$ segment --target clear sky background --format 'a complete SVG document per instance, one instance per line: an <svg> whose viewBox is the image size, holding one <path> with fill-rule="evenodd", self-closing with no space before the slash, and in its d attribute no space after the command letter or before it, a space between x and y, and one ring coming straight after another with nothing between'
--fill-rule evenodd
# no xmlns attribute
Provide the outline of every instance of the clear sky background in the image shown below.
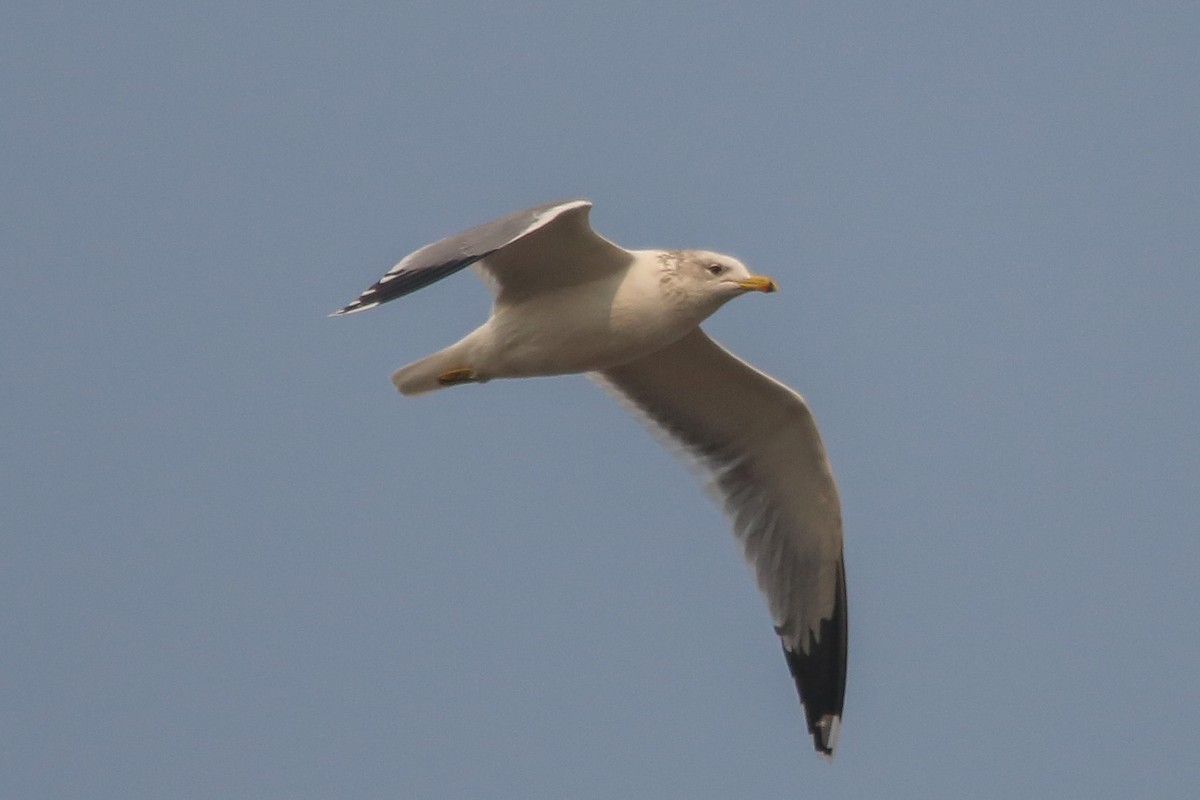
<svg viewBox="0 0 1200 800"><path fill-rule="evenodd" d="M1 233L0 321L0 797L17 798L1194 797L1200 778L1200 423L1200 4L1193 2L435 3L6 3L0 11ZM707 329L734 351L803 392L814 408L843 492L851 619L849 684L839 753L831 765L815 757L771 622L722 519L685 470L584 377L496 382L405 400L388 383L390 371L454 340L486 315L488 294L468 273L361 316L327 319L409 251L444 235L541 201L589 197L597 230L626 247L700 246L732 253L781 284L778 295L745 297L719 312Z"/></svg>

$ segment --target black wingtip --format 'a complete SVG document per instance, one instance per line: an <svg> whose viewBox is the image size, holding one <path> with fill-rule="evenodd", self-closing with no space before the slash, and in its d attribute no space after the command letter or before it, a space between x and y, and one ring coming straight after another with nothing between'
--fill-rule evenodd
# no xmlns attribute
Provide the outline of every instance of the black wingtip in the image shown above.
<svg viewBox="0 0 1200 800"><path fill-rule="evenodd" d="M808 729L817 752L826 757L832 757L840 727L845 691L847 659L847 622L844 566L839 563L837 597L831 618L821 620L819 636L810 635L806 648L792 650L784 646L784 654L798 690L805 715Z"/></svg>
<svg viewBox="0 0 1200 800"><path fill-rule="evenodd" d="M379 301L364 302L361 298L328 315L330 317L336 317L351 314L369 309L379 305Z"/></svg>

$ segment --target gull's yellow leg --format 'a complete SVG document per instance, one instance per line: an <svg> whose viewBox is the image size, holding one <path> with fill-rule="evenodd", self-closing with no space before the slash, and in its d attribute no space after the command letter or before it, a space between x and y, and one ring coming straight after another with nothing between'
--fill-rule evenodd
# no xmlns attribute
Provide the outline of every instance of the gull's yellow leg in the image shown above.
<svg viewBox="0 0 1200 800"><path fill-rule="evenodd" d="M443 386L449 386L478 381L471 368L458 368L450 370L439 375L437 379L439 384Z"/></svg>

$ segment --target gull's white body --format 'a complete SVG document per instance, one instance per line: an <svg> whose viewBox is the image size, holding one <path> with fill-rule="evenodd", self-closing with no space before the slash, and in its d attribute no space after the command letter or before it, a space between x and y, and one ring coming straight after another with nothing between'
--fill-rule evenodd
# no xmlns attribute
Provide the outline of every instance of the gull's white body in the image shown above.
<svg viewBox="0 0 1200 800"><path fill-rule="evenodd" d="M832 756L840 724L846 669L846 599L840 507L836 486L811 413L800 395L733 356L706 336L698 325L726 302L750 290L774 291L771 280L751 275L737 259L703 250L625 250L594 233L588 224L588 201L571 201L535 207L439 241L412 253L337 315L364 310L413 291L472 264L494 293L490 319L456 343L397 371L391 378L402 394L419 394L462 382L585 372L610 392L669 447L700 468L707 488L725 511L765 597L804 707L816 751Z"/></svg>
<svg viewBox="0 0 1200 800"><path fill-rule="evenodd" d="M453 345L394 373L392 380L401 392L410 396L439 388L437 376L453 367L469 367L479 382L500 378L516 378L602 371L658 351L693 329L720 304L715 298L704 298L705 303L685 302L662 278L665 262L675 256L659 251L632 251L626 264L592 281L559 286L542 293L512 297L498 295L488 321ZM715 259L727 257L703 253Z"/></svg>

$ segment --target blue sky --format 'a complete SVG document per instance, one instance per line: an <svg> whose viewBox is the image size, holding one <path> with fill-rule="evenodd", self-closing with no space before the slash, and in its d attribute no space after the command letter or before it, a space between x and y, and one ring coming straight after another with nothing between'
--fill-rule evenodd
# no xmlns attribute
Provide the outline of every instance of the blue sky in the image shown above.
<svg viewBox="0 0 1200 800"><path fill-rule="evenodd" d="M514 3L308 4L8 3L0 12L0 215L5 287L0 297L0 638L0 796L28 798L621 797L1191 797L1200 780L1197 669L1200 357L1200 6L1189 2L1018 3ZM765 609L721 517L681 467L584 377L498 382L405 400L390 388L390 371L454 340L487 313L487 292L466 273L366 315L326 319L409 251L436 238L541 201L590 197L596 229L627 247L701 246L734 254L782 288L723 308L707 329L735 352L805 393L816 414L843 491L850 604L850 669L844 728L833 765L817 760Z"/></svg>

